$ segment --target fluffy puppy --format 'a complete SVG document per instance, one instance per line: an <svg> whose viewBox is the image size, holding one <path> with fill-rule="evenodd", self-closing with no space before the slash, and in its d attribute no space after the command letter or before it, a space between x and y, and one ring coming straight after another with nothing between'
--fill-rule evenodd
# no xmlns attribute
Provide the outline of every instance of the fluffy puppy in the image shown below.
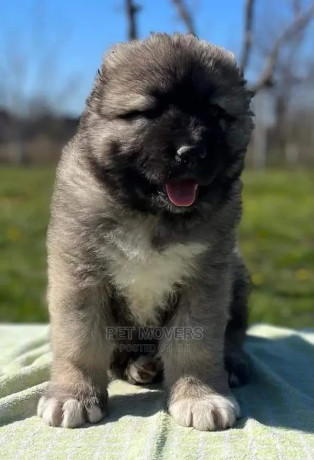
<svg viewBox="0 0 314 460"><path fill-rule="evenodd" d="M53 354L52 374L48 390L39 402L38 413L48 425L76 428L87 421L98 422L106 413L108 369L120 360L130 381L137 383L149 381L158 370L153 357L121 352L121 344L138 344L140 331L152 325L174 333L160 335L155 344L159 361L163 368L169 412L179 424L202 430L224 429L233 425L240 412L228 386L246 382L248 375L248 367L241 345L246 325L247 274L237 251L236 232L241 214L241 174L252 125L249 91L232 55L224 50L190 35L155 34L146 40L117 45L106 54L76 134L64 150L57 172L48 234L49 300ZM115 332L120 325L133 333L125 339Z"/></svg>

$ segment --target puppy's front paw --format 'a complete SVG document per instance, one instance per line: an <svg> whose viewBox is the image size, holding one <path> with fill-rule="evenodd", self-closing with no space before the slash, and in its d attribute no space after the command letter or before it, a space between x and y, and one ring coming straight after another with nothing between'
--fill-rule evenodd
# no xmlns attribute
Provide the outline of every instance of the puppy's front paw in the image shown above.
<svg viewBox="0 0 314 460"><path fill-rule="evenodd" d="M205 431L210 431L224 429L231 427L234 425L237 418L240 414L240 409L236 400L231 396L226 397L218 394L208 394L198 398L188 397L174 401L169 403L169 412L180 426L193 427L198 430Z"/></svg>
<svg viewBox="0 0 314 460"><path fill-rule="evenodd" d="M99 422L105 415L105 409L103 404L95 398L92 399L80 400L73 398L68 398L70 399L43 396L39 401L37 411L37 415L41 417L46 424L52 426L68 428L74 428L79 427L86 422L95 423Z"/></svg>

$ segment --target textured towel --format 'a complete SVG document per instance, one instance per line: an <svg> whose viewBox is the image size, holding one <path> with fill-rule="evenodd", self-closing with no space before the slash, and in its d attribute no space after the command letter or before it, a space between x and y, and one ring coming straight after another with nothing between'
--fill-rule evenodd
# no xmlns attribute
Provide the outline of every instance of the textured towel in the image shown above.
<svg viewBox="0 0 314 460"><path fill-rule="evenodd" d="M110 414L103 422L94 426L88 425L79 429L67 429L48 427L35 415L37 401L47 384L51 359L49 347L47 326L1 326L0 327L0 459L108 459L112 460L141 459L216 459L278 459L289 460L314 459L314 332L301 332L267 326L255 326L250 329L246 346L254 367L253 377L249 385L235 391L242 409L242 417L233 429L219 432L198 432L194 429L177 426L163 410L163 393L160 387L143 388L119 381L110 383Z"/></svg>

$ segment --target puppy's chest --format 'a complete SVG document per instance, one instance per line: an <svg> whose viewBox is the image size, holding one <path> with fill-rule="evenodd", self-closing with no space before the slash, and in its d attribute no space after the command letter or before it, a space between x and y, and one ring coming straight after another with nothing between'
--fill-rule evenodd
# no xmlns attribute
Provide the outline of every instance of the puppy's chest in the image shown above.
<svg viewBox="0 0 314 460"><path fill-rule="evenodd" d="M140 324L153 324L161 311L167 308L169 300L175 293L177 286L181 284L196 270L198 256L206 250L206 245L198 243L176 243L163 250L158 250L152 247L150 235L145 229L136 228L125 234L117 232L111 237L112 247L110 254L109 274L116 291L125 297L131 313Z"/></svg>

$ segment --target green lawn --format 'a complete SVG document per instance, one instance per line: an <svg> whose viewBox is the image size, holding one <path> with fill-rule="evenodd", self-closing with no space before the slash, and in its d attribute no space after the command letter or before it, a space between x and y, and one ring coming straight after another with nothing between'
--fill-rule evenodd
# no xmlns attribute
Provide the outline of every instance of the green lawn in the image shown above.
<svg viewBox="0 0 314 460"><path fill-rule="evenodd" d="M247 172L244 178L244 215L240 233L241 245L244 256L252 275L254 285L250 302L252 322L266 322L294 327L314 327L314 225L313 174L306 172L271 171L264 174L260 173ZM46 273L45 235L49 210L49 199L51 192L54 173L47 169L19 169L1 168L0 176L0 321L13 322L39 322L48 320L45 303Z"/></svg>

